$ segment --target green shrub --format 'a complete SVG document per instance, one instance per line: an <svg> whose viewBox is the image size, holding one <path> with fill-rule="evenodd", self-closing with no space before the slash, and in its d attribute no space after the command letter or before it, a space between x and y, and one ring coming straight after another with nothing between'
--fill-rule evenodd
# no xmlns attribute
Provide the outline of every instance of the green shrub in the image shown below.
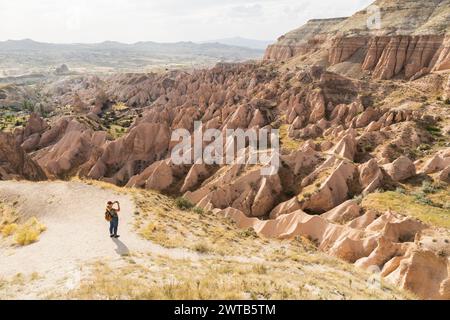
<svg viewBox="0 0 450 320"><path fill-rule="evenodd" d="M422 151L426 151L431 149L431 146L427 144L420 144L417 148L417 150Z"/></svg>
<svg viewBox="0 0 450 320"><path fill-rule="evenodd" d="M359 205L362 203L364 196L362 194L354 196L353 200L357 202L358 206Z"/></svg>
<svg viewBox="0 0 450 320"><path fill-rule="evenodd" d="M290 198L295 197L296 195L296 193L292 190L287 190L286 192L285 190L285 195Z"/></svg>
<svg viewBox="0 0 450 320"><path fill-rule="evenodd" d="M427 205L433 206L434 204L431 200L427 198L425 193L423 192L418 192L413 194L414 198L415 197L416 202Z"/></svg>
<svg viewBox="0 0 450 320"><path fill-rule="evenodd" d="M426 129L430 134L435 136L437 135L441 135L441 129L438 127L430 125L431 126L427 126Z"/></svg>
<svg viewBox="0 0 450 320"><path fill-rule="evenodd" d="M181 197L179 197L175 199L175 203L176 207L182 210L188 210L193 208L194 206L188 199Z"/></svg>
<svg viewBox="0 0 450 320"><path fill-rule="evenodd" d="M395 191L398 193L402 194L406 194L406 190L405 189L401 187L397 187Z"/></svg>
<svg viewBox="0 0 450 320"><path fill-rule="evenodd" d="M423 181L421 189L422 192L426 194L432 194L437 192L439 188L429 181Z"/></svg>
<svg viewBox="0 0 450 320"><path fill-rule="evenodd" d="M203 215L204 213L204 212L203 208L198 207L194 207L192 210L193 212L199 215Z"/></svg>

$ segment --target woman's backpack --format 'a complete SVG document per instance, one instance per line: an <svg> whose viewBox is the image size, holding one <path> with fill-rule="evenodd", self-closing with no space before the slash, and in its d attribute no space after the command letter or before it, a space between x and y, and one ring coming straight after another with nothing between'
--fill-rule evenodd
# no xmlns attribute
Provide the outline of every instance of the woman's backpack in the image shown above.
<svg viewBox="0 0 450 320"><path fill-rule="evenodd" d="M105 215L105 220L109 222L112 221L112 217L113 218L110 212L108 211L110 210L106 210Z"/></svg>

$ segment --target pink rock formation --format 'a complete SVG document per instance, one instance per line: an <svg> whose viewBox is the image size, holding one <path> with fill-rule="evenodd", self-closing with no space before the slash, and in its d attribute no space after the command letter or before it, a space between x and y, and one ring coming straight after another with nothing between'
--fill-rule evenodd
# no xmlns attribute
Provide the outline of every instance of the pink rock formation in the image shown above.
<svg viewBox="0 0 450 320"><path fill-rule="evenodd" d="M163 124L143 123L135 127L125 136L109 143L104 146L104 150L89 172L88 177L95 179L102 179L118 184L125 185L131 177L142 171L145 167L166 155L169 145L170 136L168 126Z"/></svg>
<svg viewBox="0 0 450 320"><path fill-rule="evenodd" d="M357 203L353 200L349 200L329 211L320 216L332 222L342 224L351 221L360 216L361 209Z"/></svg>
<svg viewBox="0 0 450 320"><path fill-rule="evenodd" d="M60 139L54 144L50 150L43 149L36 154L34 158L50 176L59 177L64 177L68 175L74 174L74 171L83 170L82 166L86 164L89 160L98 156L101 152L101 148L106 140L106 132L95 132L91 129L87 129L79 123L73 120L66 123L64 119L59 125L55 126L55 132L59 133L60 128L65 127L64 133L56 139ZM40 139L42 144L47 143L52 133Z"/></svg>
<svg viewBox="0 0 450 320"><path fill-rule="evenodd" d="M415 175L416 174L416 170L414 164L411 160L404 156L402 156L393 162L389 164L384 166L384 168L389 176L395 181L402 181L407 179Z"/></svg>
<svg viewBox="0 0 450 320"><path fill-rule="evenodd" d="M26 125L23 129L16 129L14 133L16 140L20 143L22 147L26 152L30 152L35 150L38 148L41 137L41 135L48 127L47 123L40 117L36 113L32 113L29 118Z"/></svg>
<svg viewBox="0 0 450 320"><path fill-rule="evenodd" d="M265 221L247 217L239 210L232 208L227 208L223 210L216 210L216 214L221 214L234 220L240 228L252 228L259 234L266 237L284 239L299 236L307 237L316 243L319 249L355 264L360 267L370 269L375 266L381 270L381 275L390 281L417 294L421 298L448 299L450 275L448 271L450 264L450 259L442 255L442 252L450 252L448 243L437 244L433 241L434 246L428 245L426 240L421 240L421 232L428 227L416 220L389 213L380 215L370 211L359 217L360 208L354 202L347 202L337 208L320 216L311 216L300 210L279 217L273 220ZM345 216L351 221L345 226L334 224L333 220L340 220Z"/></svg>
<svg viewBox="0 0 450 320"><path fill-rule="evenodd" d="M372 192L381 186L384 178L383 174L375 159L372 159L367 162L363 164L359 167L360 177L360 183L364 189L362 194L367 194Z"/></svg>
<svg viewBox="0 0 450 320"><path fill-rule="evenodd" d="M335 168L331 173L312 195L307 195L303 194L302 205L303 210L320 213L330 210L348 199L350 192L351 185L356 182L355 177L357 170L356 166L349 162L345 161L339 161Z"/></svg>
<svg viewBox="0 0 450 320"><path fill-rule="evenodd" d="M34 181L38 181L47 179L45 174L38 164L33 161L20 146L13 135L6 133L0 132L0 180L21 179L25 179Z"/></svg>
<svg viewBox="0 0 450 320"><path fill-rule="evenodd" d="M421 170L421 172L425 173L426 174L432 174L443 170L448 166L450 166L450 149L444 149L446 150L442 150L435 155L424 164Z"/></svg>

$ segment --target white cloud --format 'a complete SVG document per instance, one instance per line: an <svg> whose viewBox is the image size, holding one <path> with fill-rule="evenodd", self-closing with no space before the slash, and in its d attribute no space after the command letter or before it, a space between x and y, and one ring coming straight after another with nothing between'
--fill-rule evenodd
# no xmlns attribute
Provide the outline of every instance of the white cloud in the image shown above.
<svg viewBox="0 0 450 320"><path fill-rule="evenodd" d="M41 41L56 42L97 42L108 40L131 42L151 40L156 41L196 41L236 36L240 36L259 39L273 39L301 25L309 19L348 15L370 4L372 0L324 0L320 1L310 0L145 0L79 0L75 2L70 0L23 0L7 1L1 0L0 5L0 40L30 38Z"/></svg>

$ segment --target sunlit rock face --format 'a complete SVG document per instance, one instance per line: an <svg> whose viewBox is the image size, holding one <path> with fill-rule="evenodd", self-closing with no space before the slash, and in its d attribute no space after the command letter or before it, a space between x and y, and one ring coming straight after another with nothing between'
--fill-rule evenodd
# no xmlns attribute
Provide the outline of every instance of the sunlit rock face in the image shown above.
<svg viewBox="0 0 450 320"><path fill-rule="evenodd" d="M303 26L279 38L278 42L268 47L265 56L266 61L288 61L293 58L303 56L301 59L295 59L296 63L315 61L337 70L358 66L358 74L368 73L377 79L391 79L395 77L401 77L407 79L414 79L434 71L449 69L450 62L449 47L449 28L448 21L450 17L449 10L450 2L446 0L424 1L409 1L405 0L389 1L376 1L369 7L347 18L325 19L310 20ZM318 56L312 61L311 56Z"/></svg>

